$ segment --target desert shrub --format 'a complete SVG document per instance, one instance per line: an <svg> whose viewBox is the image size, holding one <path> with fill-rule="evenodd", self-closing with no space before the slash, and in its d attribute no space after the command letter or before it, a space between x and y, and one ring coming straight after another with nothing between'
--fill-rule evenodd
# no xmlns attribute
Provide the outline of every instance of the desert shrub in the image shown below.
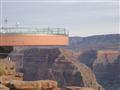
<svg viewBox="0 0 120 90"><path fill-rule="evenodd" d="M1 65L0 66L0 76L7 74L6 73L6 71L5 66Z"/></svg>

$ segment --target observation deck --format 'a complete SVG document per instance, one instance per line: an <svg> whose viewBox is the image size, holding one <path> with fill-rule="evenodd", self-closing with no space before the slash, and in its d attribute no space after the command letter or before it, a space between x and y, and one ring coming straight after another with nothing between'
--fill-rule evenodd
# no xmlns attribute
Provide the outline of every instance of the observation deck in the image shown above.
<svg viewBox="0 0 120 90"><path fill-rule="evenodd" d="M23 27L25 28L21 27L2 27L4 28L0 28L0 46L64 46L68 45L69 41L68 32L63 28L27 28Z"/></svg>

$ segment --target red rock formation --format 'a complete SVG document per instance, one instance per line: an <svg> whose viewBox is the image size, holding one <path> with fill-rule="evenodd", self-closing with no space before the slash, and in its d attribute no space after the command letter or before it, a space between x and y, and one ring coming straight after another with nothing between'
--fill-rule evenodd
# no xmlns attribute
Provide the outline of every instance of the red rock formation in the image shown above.
<svg viewBox="0 0 120 90"><path fill-rule="evenodd" d="M24 76L24 80L46 80L48 79L57 81L59 86L62 87L70 85L74 86L89 87L95 88L97 90L104 90L97 82L94 73L88 67L80 63L76 60L74 58L70 52L66 50L62 49L43 49L33 48L25 51L24 56L23 66Z"/></svg>
<svg viewBox="0 0 120 90"><path fill-rule="evenodd" d="M14 81L10 81L7 85L11 90L58 90L58 87L57 82L50 80L46 80L32 81L20 81L12 80Z"/></svg>
<svg viewBox="0 0 120 90"><path fill-rule="evenodd" d="M85 64L91 68L94 72L96 76L98 81L108 90L119 90L120 86L120 68L119 70L120 66L120 53L119 51L109 50L101 50L97 51L93 50L88 50L90 51L81 52L78 57L78 59L80 62Z"/></svg>
<svg viewBox="0 0 120 90"><path fill-rule="evenodd" d="M0 59L0 66L4 66L2 67L5 71L5 74L1 75L0 77L0 81L3 85L7 85L5 84L12 80L23 80L23 73L17 72L16 71L16 67L15 62L7 60L8 59Z"/></svg>
<svg viewBox="0 0 120 90"><path fill-rule="evenodd" d="M11 90L9 88L1 84L0 85L0 90Z"/></svg>

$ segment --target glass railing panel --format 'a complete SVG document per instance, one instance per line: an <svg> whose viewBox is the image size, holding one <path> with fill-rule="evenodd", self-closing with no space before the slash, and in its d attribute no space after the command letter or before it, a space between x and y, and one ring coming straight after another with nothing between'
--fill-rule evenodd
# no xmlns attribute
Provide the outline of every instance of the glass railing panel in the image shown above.
<svg viewBox="0 0 120 90"><path fill-rule="evenodd" d="M63 28L0 28L0 33L3 34L48 34L61 35L68 35L67 31Z"/></svg>

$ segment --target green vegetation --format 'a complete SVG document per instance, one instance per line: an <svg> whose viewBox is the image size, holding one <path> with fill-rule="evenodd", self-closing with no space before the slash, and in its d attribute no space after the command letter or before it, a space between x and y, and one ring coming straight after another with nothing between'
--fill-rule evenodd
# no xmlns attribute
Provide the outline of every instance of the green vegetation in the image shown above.
<svg viewBox="0 0 120 90"><path fill-rule="evenodd" d="M4 66L0 64L0 76L7 74L6 73L6 71L5 66Z"/></svg>
<svg viewBox="0 0 120 90"><path fill-rule="evenodd" d="M0 46L0 58L4 58L8 56L8 55L13 49L13 47L11 46Z"/></svg>

